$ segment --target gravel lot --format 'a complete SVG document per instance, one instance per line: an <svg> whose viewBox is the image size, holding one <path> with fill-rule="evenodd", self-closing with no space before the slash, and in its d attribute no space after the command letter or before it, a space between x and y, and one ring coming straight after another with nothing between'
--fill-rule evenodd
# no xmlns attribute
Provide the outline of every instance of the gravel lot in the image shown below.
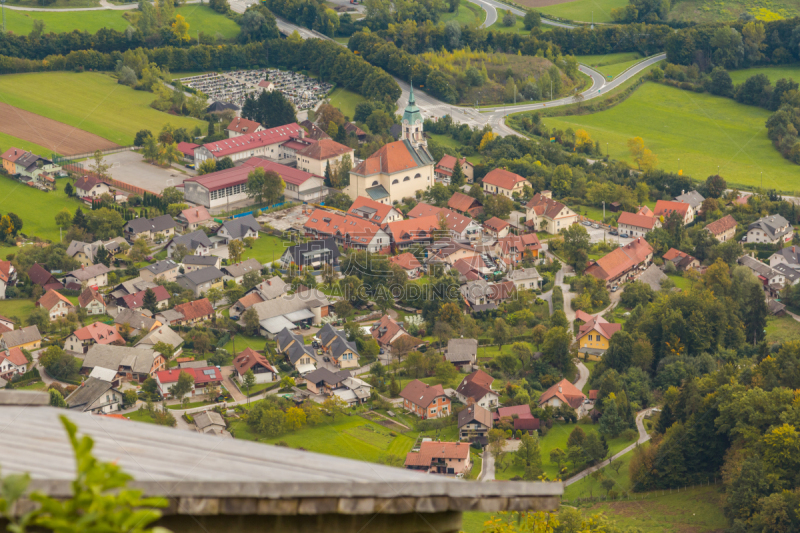
<svg viewBox="0 0 800 533"><path fill-rule="evenodd" d="M170 168L162 168L145 162L139 153L127 151L104 156L106 163L111 165L110 173L112 178L150 191L159 193L164 189L171 186L176 186L195 174L191 169L187 169L181 166L185 173L175 168L180 164L175 164ZM82 163L86 169L91 166L92 161L88 160Z"/></svg>

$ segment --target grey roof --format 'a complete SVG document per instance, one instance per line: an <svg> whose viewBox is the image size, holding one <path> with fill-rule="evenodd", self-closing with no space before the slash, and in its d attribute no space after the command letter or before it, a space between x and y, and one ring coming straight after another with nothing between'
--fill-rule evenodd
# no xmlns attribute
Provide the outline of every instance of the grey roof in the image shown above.
<svg viewBox="0 0 800 533"><path fill-rule="evenodd" d="M293 343L285 352L291 363L294 364L301 358L305 355L309 355L313 361L317 361L317 357L313 349L310 345L306 345L301 343Z"/></svg>
<svg viewBox="0 0 800 533"><path fill-rule="evenodd" d="M177 245L182 244L192 251L196 250L199 246L212 247L212 242L203 230L196 230L186 234L174 237L171 242Z"/></svg>
<svg viewBox="0 0 800 533"><path fill-rule="evenodd" d="M793 228L785 218L780 215L769 215L771 216L761 218L755 221L748 226L748 232L753 229L761 229L771 240L775 240L793 231Z"/></svg>
<svg viewBox="0 0 800 533"><path fill-rule="evenodd" d="M475 305L472 308L473 312L480 312L494 310L498 308L497 304L493 302L489 302L491 303Z"/></svg>
<svg viewBox="0 0 800 533"><path fill-rule="evenodd" d="M513 281L523 280L530 279L541 278L536 268L532 267L528 268L515 269L513 270L508 274L507 273L506 279Z"/></svg>
<svg viewBox="0 0 800 533"><path fill-rule="evenodd" d="M85 411L99 398L112 388L112 384L110 382L93 377L90 377L65 399L69 409L78 409Z"/></svg>
<svg viewBox="0 0 800 533"><path fill-rule="evenodd" d="M701 205L705 199L701 194L694 190L682 194L676 197L675 196L675 201L691 205L693 209L697 209Z"/></svg>
<svg viewBox="0 0 800 533"><path fill-rule="evenodd" d="M290 329L287 328L282 330L277 334L276 339L278 350L282 352L285 351L286 347L293 341L295 341L300 344L304 344L303 336L297 333L292 332Z"/></svg>
<svg viewBox="0 0 800 533"><path fill-rule="evenodd" d="M183 338L176 332L166 325L163 325L154 329L145 335L135 346L143 345L154 345L161 341L172 345L175 349L184 342Z"/></svg>
<svg viewBox="0 0 800 533"><path fill-rule="evenodd" d="M326 323L320 330L316 335L321 339L323 344L327 346L331 340L337 337L341 336L341 332L335 328L329 323Z"/></svg>
<svg viewBox="0 0 800 533"><path fill-rule="evenodd" d="M164 259L166 260L161 260L151 265L147 266L143 268L157 276L163 273L178 267L178 264L171 259Z"/></svg>
<svg viewBox="0 0 800 533"><path fill-rule="evenodd" d="M187 280L196 286L217 279L222 278L224 274L214 266L204 268L191 271L179 277Z"/></svg>
<svg viewBox="0 0 800 533"><path fill-rule="evenodd" d="M155 319L143 315L140 311L132 309L123 309L114 319L115 324L128 324L133 329L137 330L148 331L152 328L156 321Z"/></svg>
<svg viewBox="0 0 800 533"><path fill-rule="evenodd" d="M170 215L162 215L151 219L139 218L129 221L125 226L125 232L130 233L137 234L145 232L152 232L156 233L168 230L176 227L176 224Z"/></svg>
<svg viewBox="0 0 800 533"><path fill-rule="evenodd" d="M32 325L25 327L2 334L2 337L7 347L9 348L43 340L37 326Z"/></svg>
<svg viewBox="0 0 800 533"><path fill-rule="evenodd" d="M451 362L474 361L477 356L478 342L476 339L450 339L448 342L447 349L445 355L446 360Z"/></svg>
<svg viewBox="0 0 800 533"><path fill-rule="evenodd" d="M768 299L767 306L771 314L775 315L784 311L786 307L785 305L773 299Z"/></svg>
<svg viewBox="0 0 800 533"><path fill-rule="evenodd" d="M303 309L316 308L331 305L326 295L320 291L316 290L310 290L259 303L252 306L258 314L260 321L289 313Z"/></svg>
<svg viewBox="0 0 800 533"><path fill-rule="evenodd" d="M102 242L98 241L94 243L89 243L73 240L69 245L66 252L67 256L73 257L80 252L84 252L93 263L96 252Z"/></svg>
<svg viewBox="0 0 800 533"><path fill-rule="evenodd" d="M46 406L4 405L0 407L0 426L4 427L4 442L13 443L14 452L0 456L0 466L4 473L29 473L32 479L31 488L55 497L70 497L76 473L74 454L60 417L65 416L78 427L78 434L90 437L94 442L93 455L102 462L114 462L135 480L133 484L147 496L167 496L173 501L166 514L197 515L199 502L205 511L235 515L276 514L279 508L284 513L359 513L363 515L420 513L471 510L495 512L508 509L555 509L564 484L533 482L496 483L470 483L441 476L427 476L404 469L375 464L365 468L364 462L232 438L221 447L218 439L196 432L178 431L172 428L106 417L96 417ZM47 402L47 394L35 394L37 402ZM20 505L15 512L26 512L30 506ZM328 502L322 508L305 503Z"/></svg>
<svg viewBox="0 0 800 533"><path fill-rule="evenodd" d="M639 277L638 280L650 286L651 289L655 291L659 291L661 287L661 283L669 277L655 264L651 264Z"/></svg>
<svg viewBox="0 0 800 533"><path fill-rule="evenodd" d="M286 249L283 255L284 258L288 255L295 264L303 266L313 263L320 258L328 263L333 263L339 260L340 254L339 249L333 237L320 240L314 240L303 243L297 244Z"/></svg>
<svg viewBox="0 0 800 533"><path fill-rule="evenodd" d="M333 356L337 358L349 349L352 350L358 357L358 352L356 347L354 343L347 341L345 337L341 336L337 336L337 337L330 346L330 350Z"/></svg>
<svg viewBox="0 0 800 533"><path fill-rule="evenodd" d="M160 322L169 324L175 321L180 321L184 320L184 315L178 311L173 309L170 309L159 312L156 316Z"/></svg>
<svg viewBox="0 0 800 533"><path fill-rule="evenodd" d="M236 278L250 272L259 272L264 267L257 259L251 258L236 264L225 266L221 269L232 277Z"/></svg>
<svg viewBox="0 0 800 533"><path fill-rule="evenodd" d="M263 281L245 293L246 295L252 292L257 291L265 301L271 300L282 296L288 292L291 288L291 284L284 282L279 276L274 276L264 281Z"/></svg>
<svg viewBox="0 0 800 533"><path fill-rule="evenodd" d="M222 226L225 228L232 239L238 239L243 237L246 233L248 229L250 229L257 232L260 231L260 226L256 219L251 214L243 217L224 222Z"/></svg>
<svg viewBox="0 0 800 533"><path fill-rule="evenodd" d="M787 265L783 263L780 263L772 267L775 271L779 272L785 276L786 280L793 284L796 280L800 279L800 272Z"/></svg>
<svg viewBox="0 0 800 533"><path fill-rule="evenodd" d="M468 301L473 302L478 301L481 297L488 298L492 293L492 286L486 280L480 279L482 280L471 281L460 287L460 291L462 294Z"/></svg>
<svg viewBox="0 0 800 533"><path fill-rule="evenodd" d="M111 271L108 267L101 263L100 263L83 268L74 270L67 275L71 276L81 281L85 281L100 275L105 274Z"/></svg>
<svg viewBox="0 0 800 533"><path fill-rule="evenodd" d="M215 266L220 259L219 257L210 255L209 256L193 255L186 255L182 260L182 264L192 265L196 265Z"/></svg>
<svg viewBox="0 0 800 533"><path fill-rule="evenodd" d="M211 425L220 425L224 427L226 426L224 419L220 414L214 411L203 411L203 412L192 415L195 425L198 429L202 430Z"/></svg>
<svg viewBox="0 0 800 533"><path fill-rule="evenodd" d="M131 368L134 373L149 373L152 368L153 363L156 353L149 349L123 346L94 344L89 349L83 361L82 367L91 369L97 366L110 369L117 369L122 366Z"/></svg>
<svg viewBox="0 0 800 533"><path fill-rule="evenodd" d="M737 259L738 263L751 269L755 273L764 277L769 280L777 275L782 275L770 266L748 255L744 255Z"/></svg>
<svg viewBox="0 0 800 533"><path fill-rule="evenodd" d="M349 371L343 370L335 373L328 369L323 367L315 370L303 377L308 381L314 383L324 382L330 385L337 385L341 383L346 379L351 377Z"/></svg>
<svg viewBox="0 0 800 533"><path fill-rule="evenodd" d="M788 247L782 248L773 255L781 256L790 264L800 264L800 247L792 245Z"/></svg>
<svg viewBox="0 0 800 533"><path fill-rule="evenodd" d="M158 285L151 281L144 280L140 277L137 277L119 284L115 289L115 293L120 290L122 290L126 293L123 295L133 294L149 288L154 288Z"/></svg>

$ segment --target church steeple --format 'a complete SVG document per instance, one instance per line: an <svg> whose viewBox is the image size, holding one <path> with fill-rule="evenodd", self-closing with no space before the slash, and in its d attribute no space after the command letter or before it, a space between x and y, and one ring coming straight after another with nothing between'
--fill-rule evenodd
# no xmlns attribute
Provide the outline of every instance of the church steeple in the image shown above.
<svg viewBox="0 0 800 533"><path fill-rule="evenodd" d="M404 111L402 122L402 139L407 140L416 148L423 146L427 146L427 142L423 134L423 118L419 109L416 105L413 89L413 82L410 87L408 103Z"/></svg>

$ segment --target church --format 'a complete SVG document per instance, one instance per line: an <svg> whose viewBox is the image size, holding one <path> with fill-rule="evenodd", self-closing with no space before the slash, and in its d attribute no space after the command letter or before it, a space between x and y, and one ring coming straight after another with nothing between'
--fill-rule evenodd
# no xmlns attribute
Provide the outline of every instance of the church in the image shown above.
<svg viewBox="0 0 800 533"><path fill-rule="evenodd" d="M420 110L416 105L412 86L408 103L403 115L401 138L397 141L387 144L352 169L350 173L350 183L343 191L353 199L362 196L390 206L406 197L414 197L417 190L428 190L434 184L434 160L427 147L423 132L423 120Z"/></svg>

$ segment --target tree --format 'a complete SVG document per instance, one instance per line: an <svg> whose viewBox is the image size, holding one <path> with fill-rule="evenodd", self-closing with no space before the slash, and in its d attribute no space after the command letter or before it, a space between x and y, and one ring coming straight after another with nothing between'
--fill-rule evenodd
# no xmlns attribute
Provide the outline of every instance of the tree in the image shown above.
<svg viewBox="0 0 800 533"><path fill-rule="evenodd" d="M212 306L212 307L216 307L216 303L221 300L224 296L223 292L220 288L213 287L208 290L205 294L206 299L208 299Z"/></svg>
<svg viewBox="0 0 800 533"><path fill-rule="evenodd" d="M55 215L55 219L56 223L60 228L65 229L69 228L72 224L73 216L68 209L64 208Z"/></svg>
<svg viewBox="0 0 800 533"><path fill-rule="evenodd" d="M552 449L549 456L551 463L557 464L559 472L561 472L563 463L564 463L568 455L561 448L555 447L557 448Z"/></svg>
<svg viewBox="0 0 800 533"><path fill-rule="evenodd" d="M561 197L567 196L572 192L573 173L571 168L565 164L558 165L553 173L551 180L551 188L556 196Z"/></svg>
<svg viewBox="0 0 800 533"><path fill-rule="evenodd" d="M128 390L123 393L123 402L126 407L130 407L135 406L139 398L135 390Z"/></svg>
<svg viewBox="0 0 800 533"><path fill-rule="evenodd" d="M743 320L745 325L746 337L748 343L751 339L754 346L765 337L766 319L769 313L762 288L757 284L753 284L749 287L743 315Z"/></svg>
<svg viewBox="0 0 800 533"><path fill-rule="evenodd" d="M111 261L111 257L104 245L100 245L97 250L95 256L95 263L102 264L109 268Z"/></svg>
<svg viewBox="0 0 800 533"><path fill-rule="evenodd" d="M148 288L145 292L143 299L143 303L142 307L150 311L153 315L157 312L158 304L157 297L152 289Z"/></svg>
<svg viewBox="0 0 800 533"><path fill-rule="evenodd" d="M457 159L453 171L451 178L451 185L458 187L460 187L465 184L466 178L463 172L461 165L460 160Z"/></svg>
<svg viewBox="0 0 800 533"><path fill-rule="evenodd" d="M489 430L488 436L488 445L490 453L494 457L496 465L498 462L507 444L505 431L496 428Z"/></svg>
<svg viewBox="0 0 800 533"><path fill-rule="evenodd" d="M232 160L228 155L216 162L216 170L220 171L221 170L225 170L231 168L233 168L234 164Z"/></svg>
<svg viewBox="0 0 800 533"><path fill-rule="evenodd" d="M600 423L599 431L605 435L614 438L618 436L625 427L625 421L620 417L616 402L612 399L609 399L604 402L604 408Z"/></svg>
<svg viewBox="0 0 800 533"><path fill-rule="evenodd" d="M732 80L728 72L723 67L715 67L711 74L711 83L709 87L709 92L715 95L727 97L732 97L733 95L734 88Z"/></svg>
<svg viewBox="0 0 800 533"><path fill-rule="evenodd" d="M564 372L570 367L572 358L570 351L570 346L572 342L572 338L571 333L562 327L553 327L547 332L542 347L543 361L555 367Z"/></svg>
<svg viewBox="0 0 800 533"><path fill-rule="evenodd" d="M245 390L247 395L248 406L250 403L250 392L251 388L255 386L256 382L254 373L252 369L248 369L243 376L242 381L242 386Z"/></svg>
<svg viewBox="0 0 800 533"><path fill-rule="evenodd" d="M241 320L244 324L244 328L247 333L252 336L257 335L260 326L259 321L259 316L257 311L253 307L249 307L243 314Z"/></svg>
<svg viewBox="0 0 800 533"><path fill-rule="evenodd" d="M134 146L142 147L147 137L152 137L151 131L146 129L142 129L137 132L134 139Z"/></svg>
<svg viewBox="0 0 800 533"><path fill-rule="evenodd" d="M228 250L229 260L230 264L236 264L240 262L244 251L244 243L240 240L231 240L228 245Z"/></svg>
<svg viewBox="0 0 800 533"><path fill-rule="evenodd" d="M657 156L651 151L645 147L643 139L640 137L635 137L628 140L628 146L632 157L640 170L645 171L653 170L658 162Z"/></svg>
<svg viewBox="0 0 800 533"><path fill-rule="evenodd" d="M216 171L216 161L212 159L206 159L201 163L197 169L198 175L202 175L214 172Z"/></svg>
<svg viewBox="0 0 800 533"><path fill-rule="evenodd" d="M520 445L514 456L514 465L524 469L523 479L527 481L532 481L538 479L543 472L541 455L539 441L537 434L532 435L524 433L521 438Z"/></svg>
<svg viewBox="0 0 800 533"><path fill-rule="evenodd" d="M49 398L50 396L49 405L58 408L67 408L67 404L62 394L58 390L54 389L49 389Z"/></svg>
<svg viewBox="0 0 800 533"><path fill-rule="evenodd" d="M523 20L525 29L528 31L540 26L541 22L541 15L536 11L531 10L526 13Z"/></svg>
<svg viewBox="0 0 800 533"><path fill-rule="evenodd" d="M189 24L181 14L177 14L174 21L172 25L172 32L177 41L187 42L191 39L188 33L189 28Z"/></svg>
<svg viewBox="0 0 800 533"><path fill-rule="evenodd" d="M37 307L31 311L26 321L27 324L37 326L40 332L46 332L50 325L50 319L48 311L41 307Z"/></svg>
<svg viewBox="0 0 800 533"><path fill-rule="evenodd" d="M568 438L567 442L567 446L570 447L576 446L581 447L586 439L586 434L580 426L576 426L571 432Z"/></svg>
<svg viewBox="0 0 800 533"><path fill-rule="evenodd" d="M173 386L169 388L169 392L172 397L181 401L182 401L187 394L190 393L194 386L194 377L187 372L181 371L177 381Z"/></svg>
<svg viewBox="0 0 800 533"><path fill-rule="evenodd" d="M175 350L174 345L160 341L153 346L153 351L159 353L163 356L166 361L168 361L175 355Z"/></svg>
<svg viewBox="0 0 800 533"><path fill-rule="evenodd" d="M499 349L502 353L502 346L508 342L511 332L510 328L505 320L501 318L495 318L494 325L492 332L492 340L498 345Z"/></svg>
<svg viewBox="0 0 800 533"><path fill-rule="evenodd" d="M105 163L103 154L101 150L95 150L93 157L93 164L90 168L99 178L104 179L108 179L110 176L108 172L111 167L110 164Z"/></svg>
<svg viewBox="0 0 800 533"><path fill-rule="evenodd" d="M506 13L503 18L503 25L507 27L511 27L515 25L516 21L516 17L512 14L510 10L507 10Z"/></svg>
<svg viewBox="0 0 800 533"><path fill-rule="evenodd" d="M601 462L608 454L607 444L595 433L590 433L586 438L582 446L583 452L585 456L591 463L595 464Z"/></svg>
<svg viewBox="0 0 800 533"><path fill-rule="evenodd" d="M347 403L338 396L336 395L332 395L325 400L322 404L322 408L327 411L334 421L338 415L343 415L348 406Z"/></svg>
<svg viewBox="0 0 800 533"><path fill-rule="evenodd" d="M291 407L286 410L284 421L286 429L290 431L296 431L306 424L306 420L307 416L304 410L298 407Z"/></svg>
<svg viewBox="0 0 800 533"><path fill-rule="evenodd" d="M573 224L561 232L564 238L563 249L569 264L579 273L585 269L588 258L588 254L590 247L590 237L584 226L577 224Z"/></svg>

